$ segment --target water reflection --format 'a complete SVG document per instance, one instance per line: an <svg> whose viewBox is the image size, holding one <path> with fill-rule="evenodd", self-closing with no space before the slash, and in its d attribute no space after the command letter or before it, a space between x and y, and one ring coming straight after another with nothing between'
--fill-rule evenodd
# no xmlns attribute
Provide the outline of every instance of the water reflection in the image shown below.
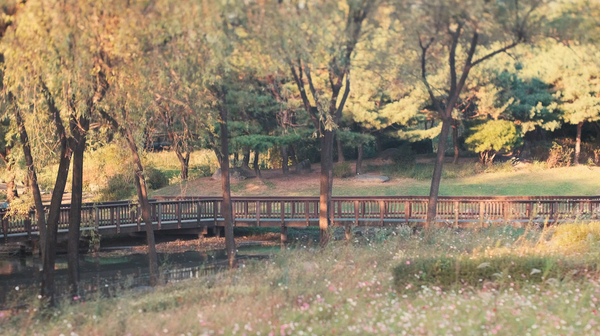
<svg viewBox="0 0 600 336"><path fill-rule="evenodd" d="M149 284L148 261L146 254L135 254L131 255L95 257L91 255L81 255L80 260L80 289L83 296L96 293L110 296L120 290L145 286ZM25 292L37 292L40 285L42 260L38 257L26 256L28 257L0 257L0 307L5 306L8 302L13 303L18 294ZM215 250L204 252L191 251L182 253L158 254L160 267L164 282L177 282L182 280L201 276L209 272L213 272L219 268L227 265L226 250ZM64 295L67 293L67 256L57 256L55 277L57 293ZM274 247L255 247L243 247L238 250L238 259L257 258L265 258L274 251Z"/></svg>

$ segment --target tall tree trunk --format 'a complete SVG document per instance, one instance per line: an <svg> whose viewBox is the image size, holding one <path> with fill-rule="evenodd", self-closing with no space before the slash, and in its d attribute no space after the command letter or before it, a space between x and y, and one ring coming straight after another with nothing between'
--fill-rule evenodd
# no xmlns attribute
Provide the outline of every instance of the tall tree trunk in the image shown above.
<svg viewBox="0 0 600 336"><path fill-rule="evenodd" d="M83 175L83 169L84 155L87 137L87 132L89 129L89 119L83 116L78 119L72 115L71 118L71 133L73 137L73 154L72 158L73 164L71 202L69 217L68 246L68 282L71 295L78 296L79 268L79 247L81 218Z"/></svg>
<svg viewBox="0 0 600 336"><path fill-rule="evenodd" d="M358 152L358 155L356 165L356 173L357 175L362 174L362 164L363 160L364 144L361 143L357 148Z"/></svg>
<svg viewBox="0 0 600 336"><path fill-rule="evenodd" d="M254 153L253 167L255 173L258 178L261 178L261 175L259 163L259 156L260 154L258 150L255 150Z"/></svg>
<svg viewBox="0 0 600 336"><path fill-rule="evenodd" d="M141 209L141 214L145 227L148 249L149 266L150 276L150 285L154 286L158 285L160 280L159 275L158 261L155 243L155 239L151 216L151 209L147 190L148 190L144 177L143 166L138 151L133 134L129 128L121 130L125 136L133 158L136 188L138 196L139 205Z"/></svg>
<svg viewBox="0 0 600 336"><path fill-rule="evenodd" d="M243 149L243 153L242 166L240 166L244 169L250 169L249 165L250 159L250 149L246 147L246 148Z"/></svg>
<svg viewBox="0 0 600 336"><path fill-rule="evenodd" d="M438 149L434 169L431 185L428 206L426 223L425 224L426 228L433 227L436 221L437 205L439 190L444 162L445 156L445 151L447 144L447 140L451 124L450 118L445 118L442 123L442 127L438 144Z"/></svg>
<svg viewBox="0 0 600 336"><path fill-rule="evenodd" d="M221 211L224 218L225 232L225 240L228 259L230 267L233 267L235 262L235 248L233 214L231 199L229 167L229 153L228 130L227 125L228 115L226 107L221 105L220 112L220 141L221 145L220 152L220 162L222 177L222 186L223 198ZM222 104L224 105L224 98Z"/></svg>
<svg viewBox="0 0 600 336"><path fill-rule="evenodd" d="M581 137L583 122L579 122L577 126L577 132L575 149L574 160L574 164L577 165L579 164L579 161L581 149Z"/></svg>
<svg viewBox="0 0 600 336"><path fill-rule="evenodd" d="M459 148L458 137L458 125L457 121L454 121L452 127L452 137L454 149L454 153L453 164L457 164L458 162L460 152Z"/></svg>
<svg viewBox="0 0 600 336"><path fill-rule="evenodd" d="M284 175L287 176L289 175L289 168L288 163L289 159L288 152L288 147L284 145L281 146L282 166L282 170Z"/></svg>
<svg viewBox="0 0 600 336"><path fill-rule="evenodd" d="M25 159L25 163L27 168L27 174L29 182L29 186L34 200L37 224L39 232L40 247L42 254L45 249L46 231L46 222L45 211L42 200L36 173L32 154L27 132L19 109L17 107L15 114L17 125Z"/></svg>
<svg viewBox="0 0 600 336"><path fill-rule="evenodd" d="M333 174L333 152L334 132L329 130L324 130L321 139L321 161L320 184L319 220L320 238L320 245L323 246L327 245L330 239L328 229L330 222L330 212L334 210L331 209Z"/></svg>
<svg viewBox="0 0 600 336"><path fill-rule="evenodd" d="M294 166L298 165L298 161L294 147L290 144L289 146L288 144L289 154L290 158L292 162L293 167Z"/></svg>
<svg viewBox="0 0 600 336"><path fill-rule="evenodd" d="M64 192L67 181L72 152L68 143L69 142L63 131L60 148L60 158L58 171L56 180L52 195L47 222L46 239L44 244L42 280L41 289L41 294L43 298L47 299L50 306L54 306L55 302L55 296L54 275L56 251L58 223L60 218L60 210Z"/></svg>
<svg viewBox="0 0 600 336"><path fill-rule="evenodd" d="M342 142L338 136L336 140L337 140L337 145L338 157L337 162L340 163L344 162L345 160L343 151L343 147Z"/></svg>

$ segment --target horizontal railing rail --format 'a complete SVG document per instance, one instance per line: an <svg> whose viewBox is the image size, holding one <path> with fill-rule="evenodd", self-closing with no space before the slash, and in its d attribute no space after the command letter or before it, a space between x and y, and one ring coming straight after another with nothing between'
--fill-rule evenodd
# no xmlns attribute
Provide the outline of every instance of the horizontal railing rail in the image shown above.
<svg viewBox="0 0 600 336"><path fill-rule="evenodd" d="M555 223L571 219L598 220L600 212L600 196L503 196L497 197L475 196L439 196L437 210L437 220L454 226L487 225L500 222L505 223L542 222ZM424 222L427 212L428 196L337 196L332 199L330 221L336 225L410 225ZM232 197L233 218L238 226L317 226L319 217L319 197L314 196L262 197ZM153 228L157 230L188 229L192 228L219 227L223 225L221 197L189 196L181 197L157 196L150 203ZM141 221L139 208L136 202L128 201L83 204L81 212L81 231L96 230L104 235L143 231L145 224ZM33 211L26 217L9 217L5 208L1 213L0 241L11 239L32 239L40 233ZM59 233L68 232L70 206L66 203L60 209Z"/></svg>

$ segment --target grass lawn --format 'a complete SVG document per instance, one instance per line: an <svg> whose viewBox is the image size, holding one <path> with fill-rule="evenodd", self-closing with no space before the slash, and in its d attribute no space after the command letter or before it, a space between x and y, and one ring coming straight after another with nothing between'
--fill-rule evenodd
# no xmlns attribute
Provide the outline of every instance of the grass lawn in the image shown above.
<svg viewBox="0 0 600 336"><path fill-rule="evenodd" d="M466 177L450 178L444 178L441 184L440 195L465 195L476 196L499 195L505 196L516 195L600 195L600 167L577 166L568 168L542 169L524 168L510 172L477 173ZM287 179L277 171L268 171L263 174L264 180L253 179L237 182L232 182L232 195L237 196L317 196L319 192L318 172L314 172L308 175L292 175ZM430 180L391 176L391 180L386 183L358 182L351 178L334 180L333 194L347 196L390 195L428 195L430 184ZM214 196L221 194L220 181L215 181L209 178L201 178L181 184L176 184L153 192L154 195L203 195Z"/></svg>
<svg viewBox="0 0 600 336"><path fill-rule="evenodd" d="M64 303L45 316L39 313L39 300L31 298L32 305L26 310L0 315L0 329L3 335L218 335L361 335L372 334L395 335L598 335L600 331L598 311L600 303L600 279L598 273L600 245L600 223L563 225L560 229L532 230L514 229L510 227L482 229L477 231L438 229L426 234L406 228L365 230L350 243L338 240L321 250L314 241L299 241L287 250L275 253L267 260L246 260L235 269L158 288L149 294L124 292L115 298L100 298L86 302Z"/></svg>

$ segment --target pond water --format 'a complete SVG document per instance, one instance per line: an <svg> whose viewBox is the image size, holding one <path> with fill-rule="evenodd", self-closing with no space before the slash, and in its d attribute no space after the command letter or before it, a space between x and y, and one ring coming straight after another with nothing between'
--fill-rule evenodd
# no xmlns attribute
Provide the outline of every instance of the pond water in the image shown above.
<svg viewBox="0 0 600 336"><path fill-rule="evenodd" d="M108 296L113 295L119 291L125 289L147 286L149 280L148 259L146 254L132 254L121 256L104 256L100 257L89 255L80 255L80 288L83 296L93 293L101 293ZM36 293L39 289L42 265L42 260L37 256L23 256L21 257L0 257L0 308L18 301L18 297L30 293ZM159 253L158 257L163 279L167 282L176 282L205 275L227 265L226 250L213 250L204 252L191 251L180 253ZM67 294L67 255L59 255L56 260L55 273L56 290L59 296ZM241 260L251 258L266 258L279 247L252 246L238 247L237 258Z"/></svg>

